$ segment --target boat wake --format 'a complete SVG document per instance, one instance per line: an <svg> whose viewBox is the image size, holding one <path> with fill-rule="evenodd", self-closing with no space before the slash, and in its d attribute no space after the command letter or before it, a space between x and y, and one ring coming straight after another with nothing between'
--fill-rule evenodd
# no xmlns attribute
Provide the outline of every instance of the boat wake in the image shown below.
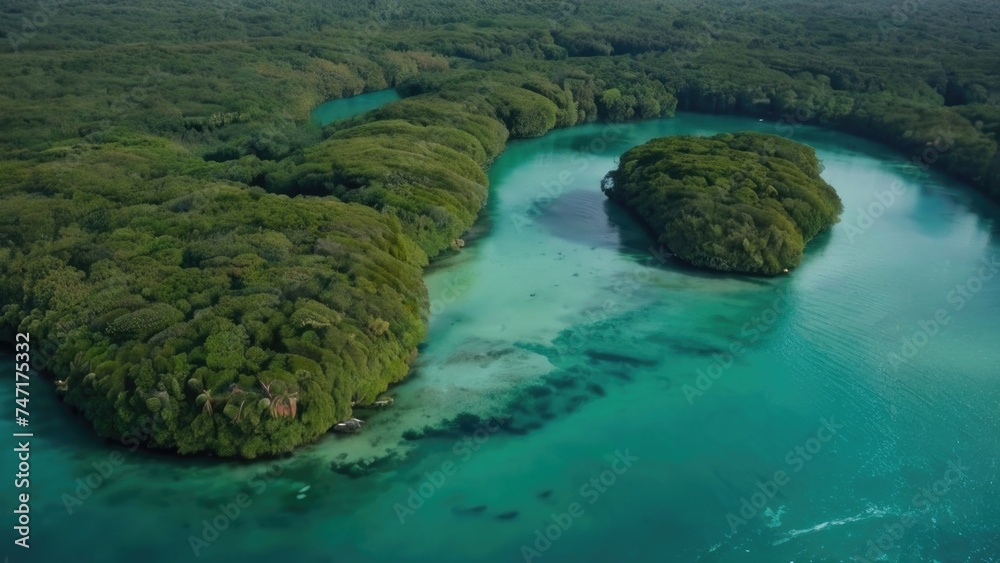
<svg viewBox="0 0 1000 563"><path fill-rule="evenodd" d="M783 536L772 543L773 546L781 545L799 536L821 531L827 528L867 520L872 518L876 518L893 515L890 511L875 508L871 508L865 512L854 516L826 521L809 528L786 531Z"/></svg>

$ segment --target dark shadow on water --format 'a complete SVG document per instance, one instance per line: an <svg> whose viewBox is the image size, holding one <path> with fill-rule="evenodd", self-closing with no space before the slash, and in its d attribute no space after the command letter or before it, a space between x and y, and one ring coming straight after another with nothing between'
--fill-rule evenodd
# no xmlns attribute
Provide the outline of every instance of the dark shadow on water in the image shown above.
<svg viewBox="0 0 1000 563"><path fill-rule="evenodd" d="M821 127L803 126L797 132L796 140L815 147L822 160L824 153L879 160L888 167L894 165L907 183L917 183L923 200L921 206L932 214L943 213L957 214L963 211L976 216L981 228L991 231L995 235L1000 235L1000 224L993 219L1000 214L1000 205L990 200L984 193L968 184L945 173L938 164L927 171L922 170L913 160L918 156L873 140L863 138L854 134ZM941 231L935 229L945 226L943 222L918 220L919 212L914 212L914 219L919 228L930 235ZM849 209L844 212L844 219L855 210ZM890 188L884 185L878 191Z"/></svg>
<svg viewBox="0 0 1000 563"><path fill-rule="evenodd" d="M825 252L833 238L833 229L839 228L835 224L833 227L819 233L811 240L806 244L803 255L803 259L798 267L800 269L807 266L812 261L820 259Z"/></svg>
<svg viewBox="0 0 1000 563"><path fill-rule="evenodd" d="M910 214L914 228L922 233L931 237L943 237L958 229L962 216L971 215L977 218L977 227L982 230L991 232L994 236L1000 234L1000 225L994 219L1000 212L1000 206L989 200L979 192L959 183L942 173L935 171L928 175L917 179L920 196Z"/></svg>
<svg viewBox="0 0 1000 563"><path fill-rule="evenodd" d="M622 221L608 221L605 205L607 201L603 193L596 189L577 188L559 196L546 205L535 220L555 237L588 247L619 248L624 244L638 248L647 237L640 230L636 230L637 225Z"/></svg>
<svg viewBox="0 0 1000 563"><path fill-rule="evenodd" d="M633 257L640 263L655 268L670 270L689 276L710 279L737 279L752 284L767 286L772 284L765 278L716 272L691 265L672 256L667 248L659 245L642 224L633 214L607 199L599 190L575 189L554 199L535 220L554 236L584 246L614 249L625 255Z"/></svg>

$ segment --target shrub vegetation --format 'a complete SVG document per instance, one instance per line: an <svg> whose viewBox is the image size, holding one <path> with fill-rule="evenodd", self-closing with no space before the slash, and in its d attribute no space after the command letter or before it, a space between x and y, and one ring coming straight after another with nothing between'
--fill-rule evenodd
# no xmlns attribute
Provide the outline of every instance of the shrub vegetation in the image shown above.
<svg viewBox="0 0 1000 563"><path fill-rule="evenodd" d="M621 157L619 167L608 174L602 187L609 198L635 213L664 245L680 258L695 265L723 271L770 275L779 274L800 264L805 243L837 222L843 206L834 189L819 177L819 163L812 148L779 137L754 133L737 133L703 137L678 136L655 139L628 151Z"/></svg>
<svg viewBox="0 0 1000 563"><path fill-rule="evenodd" d="M49 365L67 399L104 437L123 438L145 420L154 421L145 445L182 452L251 457L282 452L314 439L406 374L424 332L427 300L420 271L432 258L456 248L488 198L485 169L510 140L580 123L668 117L678 110L766 115L792 136L797 123L814 123L860 133L918 157L934 146L934 165L990 195L1000 198L998 30L993 2L972 0L914 11L894 0L848 0L820 5L804 0L733 5L729 0L568 2L487 0L413 1L275 0L232 2L74 0L56 3L4 0L0 31L0 339L22 330L56 351ZM749 230L750 221L729 213L741 208L773 227L774 244L747 230L748 254L766 270L795 261L796 248L830 220L830 206L795 191L788 206L764 188L788 190L808 175L794 159L756 167L741 186L722 185L715 170L695 170L705 183L739 204L721 206L711 214ZM310 125L309 111L324 100L395 87L406 99L320 130Z"/></svg>

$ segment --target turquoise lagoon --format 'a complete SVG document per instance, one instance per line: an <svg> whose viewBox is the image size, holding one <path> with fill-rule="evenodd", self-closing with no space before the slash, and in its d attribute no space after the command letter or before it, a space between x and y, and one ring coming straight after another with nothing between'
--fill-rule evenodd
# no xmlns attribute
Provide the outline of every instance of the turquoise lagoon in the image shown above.
<svg viewBox="0 0 1000 563"><path fill-rule="evenodd" d="M311 117L312 123L320 126L324 126L340 120L355 116L377 108L387 103L399 100L399 96L394 89L386 89L355 96L348 98L330 100L316 107L313 111Z"/></svg>
<svg viewBox="0 0 1000 563"><path fill-rule="evenodd" d="M248 464L158 455L103 443L52 397L51 384L35 376L32 387L31 551L11 552L13 561L266 562L294 557L299 562L849 561L859 557L896 561L997 561L1000 556L1000 480L999 277L991 278L998 255L998 210L969 189L931 171L922 173L906 156L847 135L808 127L794 128L792 139L814 146L845 205L842 222L810 244L803 265L786 277L763 279L711 274L673 262L627 214L605 201L598 184L624 150L658 136L748 130L776 133L775 123L741 118L682 114L675 119L576 127L513 143L491 168L491 198L464 251L435 264L426 276L432 300L429 336L411 378L392 391L394 407L365 415L369 423L360 435L328 438L285 459ZM95 488L80 486L109 463L121 461ZM10 499L5 528L11 534L14 489L9 479L2 498ZM0 386L0 401L13 404L13 385ZM13 476L14 458L8 449L0 467ZM244 505L235 519L224 514L238 498ZM0 432L14 433L13 417L1 418Z"/></svg>

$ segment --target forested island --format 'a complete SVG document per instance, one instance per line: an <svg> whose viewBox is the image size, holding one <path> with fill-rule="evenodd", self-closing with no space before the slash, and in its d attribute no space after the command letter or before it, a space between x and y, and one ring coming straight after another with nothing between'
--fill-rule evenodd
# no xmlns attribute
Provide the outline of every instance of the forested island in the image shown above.
<svg viewBox="0 0 1000 563"><path fill-rule="evenodd" d="M810 123L852 132L893 145L903 158L950 173L993 198L1000 198L998 26L991 1L974 1L909 11L892 2L741 4L712 0L696 7L683 2L432 2L275 1L191 3L183 0L41 4L28 0L4 2L0 51L0 341L26 331L48 350L45 364L67 404L80 411L102 437L136 439L151 448L249 458L276 454L315 440L407 374L425 333L428 301L421 270L442 253L455 252L487 199L486 169L509 141L580 123L669 117L677 110L755 115L775 121L777 133L792 138L798 124ZM322 101L393 87L406 99L319 131L310 125L308 112ZM799 226L804 240L832 218L826 209ZM773 261L762 258L762 272L794 262L795 241Z"/></svg>
<svg viewBox="0 0 1000 563"><path fill-rule="evenodd" d="M783 274L800 263L805 243L837 222L843 206L835 190L820 177L820 165L812 148L780 137L755 133L738 133L703 137L664 137L631 149L622 156L618 168L607 175L602 188L608 197L637 215L664 246L678 257L694 265L722 271L769 275Z"/></svg>

